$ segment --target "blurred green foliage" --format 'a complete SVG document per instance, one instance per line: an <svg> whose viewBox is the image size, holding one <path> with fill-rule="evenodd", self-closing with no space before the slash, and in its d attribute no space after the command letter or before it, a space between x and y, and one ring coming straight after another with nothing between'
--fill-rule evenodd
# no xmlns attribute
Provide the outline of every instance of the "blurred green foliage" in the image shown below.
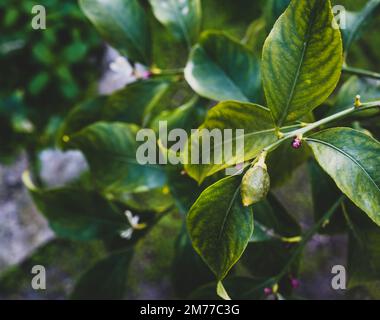
<svg viewBox="0 0 380 320"><path fill-rule="evenodd" d="M34 30L30 24L34 16L31 12L36 2L29 0L2 0L0 4L0 68L1 72L0 83L0 161L5 160L23 144L34 146L44 142L42 133L52 127L58 116L64 115L74 104L84 98L89 89L91 82L95 82L99 75L99 60L102 50L101 42L96 32L90 25L79 8L76 0L61 1L57 0L42 0L37 3L46 7L46 30Z"/></svg>

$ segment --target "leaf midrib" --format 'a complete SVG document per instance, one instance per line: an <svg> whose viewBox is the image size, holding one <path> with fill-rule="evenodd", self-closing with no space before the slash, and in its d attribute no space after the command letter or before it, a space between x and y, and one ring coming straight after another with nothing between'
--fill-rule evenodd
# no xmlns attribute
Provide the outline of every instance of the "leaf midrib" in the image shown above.
<svg viewBox="0 0 380 320"><path fill-rule="evenodd" d="M284 123L288 114L289 110L295 94L295 90L298 84L298 82L301 72L305 57L310 41L312 28L315 22L316 15L315 14L317 3L317 1L313 6L311 18L309 22L308 28L304 38L303 48L301 53L301 57L294 78L292 85L291 91L286 105L277 126L281 127Z"/></svg>
<svg viewBox="0 0 380 320"><path fill-rule="evenodd" d="M223 219L222 224L220 230L218 234L217 241L218 241L221 239L222 235L224 232L228 217L230 214L232 210L232 206L233 206L237 196L240 189L240 184L239 184L234 193L233 197L232 197L225 215Z"/></svg>
<svg viewBox="0 0 380 320"><path fill-rule="evenodd" d="M366 169L354 158L352 156L341 149L325 141L317 139L312 138L308 138L305 140L310 141L317 143L320 143L331 148L347 157L348 158L358 166L365 174L373 184L375 187L379 192L380 194L380 188L373 179Z"/></svg>

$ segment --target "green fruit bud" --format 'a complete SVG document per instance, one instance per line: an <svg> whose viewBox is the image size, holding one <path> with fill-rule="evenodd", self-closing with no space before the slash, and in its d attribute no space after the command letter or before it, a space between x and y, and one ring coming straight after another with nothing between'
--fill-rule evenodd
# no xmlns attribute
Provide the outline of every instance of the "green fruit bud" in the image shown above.
<svg viewBox="0 0 380 320"><path fill-rule="evenodd" d="M270 187L270 178L265 164L256 164L255 166L247 171L242 180L241 192L242 200L244 206L249 206L253 204L257 203L264 199L269 191Z"/></svg>

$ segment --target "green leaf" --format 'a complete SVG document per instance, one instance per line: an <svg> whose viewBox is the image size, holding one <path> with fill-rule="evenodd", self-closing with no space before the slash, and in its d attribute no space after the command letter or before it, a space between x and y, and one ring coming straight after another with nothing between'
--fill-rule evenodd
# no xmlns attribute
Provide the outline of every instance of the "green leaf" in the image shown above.
<svg viewBox="0 0 380 320"><path fill-rule="evenodd" d="M276 239L286 241L290 241L298 238L301 234L301 228L293 217L289 214L284 206L278 201L276 197L271 194L269 194L267 199L258 203L253 205L252 210L255 214L254 231L249 242L259 242L272 240Z"/></svg>
<svg viewBox="0 0 380 320"><path fill-rule="evenodd" d="M192 179L187 175L181 166L170 166L167 171L168 180L168 184L170 191L174 198L174 201L180 213L184 215L189 211L191 207L199 196L203 189Z"/></svg>
<svg viewBox="0 0 380 320"><path fill-rule="evenodd" d="M217 286L217 290L216 288L217 295L223 299L224 300L231 300L231 299L226 290L221 281L218 281Z"/></svg>
<svg viewBox="0 0 380 320"><path fill-rule="evenodd" d="M166 121L167 125L168 131L179 128L186 130L189 133L192 129L197 127L204 121L206 113L206 107L209 100L201 99L197 96L189 101L183 105L172 110L166 110L162 112L156 117L153 120L150 125L155 131L155 132L159 132L159 121Z"/></svg>
<svg viewBox="0 0 380 320"><path fill-rule="evenodd" d="M149 0L155 16L161 23L167 27L176 38L185 42L189 47L196 41L201 29L201 21L202 13L200 0L185 0L181 1L173 0Z"/></svg>
<svg viewBox="0 0 380 320"><path fill-rule="evenodd" d="M128 221L122 213L115 210L108 201L95 192L77 188L65 187L65 188L46 190L34 189L28 188L36 205L39 210L48 220L52 228L58 236L75 240L86 240L111 238L118 234L129 226Z"/></svg>
<svg viewBox="0 0 380 320"><path fill-rule="evenodd" d="M281 187L292 177L294 173L301 165L307 161L311 154L310 149L306 146L302 146L302 148L297 150L291 147L291 143L282 143L281 145L268 155L267 160L268 173L271 178L271 184L272 188Z"/></svg>
<svg viewBox="0 0 380 320"><path fill-rule="evenodd" d="M70 111L66 117L59 131L60 142L62 147L66 147L63 142L71 135L79 131L85 127L98 121L102 118L102 113L103 107L107 101L107 96L101 96L94 98L90 99L79 104Z"/></svg>
<svg viewBox="0 0 380 320"><path fill-rule="evenodd" d="M241 259L242 264L253 277L266 278L278 275L288 262L295 247L301 240L301 228L295 219L291 216L283 205L278 201L276 197L270 194L266 200L254 205L252 208L255 216L254 227L254 231L246 250ZM299 260L297 258L289 270L293 276L297 273ZM289 282L286 278L285 284L289 287ZM281 285L282 290L285 288Z"/></svg>
<svg viewBox="0 0 380 320"><path fill-rule="evenodd" d="M266 29L266 23L265 19L262 17L260 18L255 20L250 24L245 33L245 35L242 41L242 43L253 50L254 54L262 55L261 54L263 45L267 36Z"/></svg>
<svg viewBox="0 0 380 320"><path fill-rule="evenodd" d="M103 38L124 55L133 60L149 65L151 62L151 34L149 26L149 22L143 9L140 5L138 0L114 0L110 1L98 0L79 0L80 5L82 10L88 18L94 25Z"/></svg>
<svg viewBox="0 0 380 320"><path fill-rule="evenodd" d="M351 76L343 85L340 89L333 107L329 111L327 115L331 115L350 108L354 105L355 96L360 95L362 99L368 102L380 100L380 84L375 80L363 78L359 78L355 76ZM361 111L355 112L355 116L359 116L358 115L367 117L372 115L378 113L377 109Z"/></svg>
<svg viewBox="0 0 380 320"><path fill-rule="evenodd" d="M342 194L334 182L322 169L315 161L310 161L309 166L309 170L313 202L314 220L319 221L323 216L337 201ZM342 205L335 212L335 213L328 223L321 227L318 233L325 234L333 234L345 232L347 230Z"/></svg>
<svg viewBox="0 0 380 320"><path fill-rule="evenodd" d="M271 30L276 21L282 13L283 13L290 3L290 0L267 0L265 6L264 10L264 14L266 22L268 32Z"/></svg>
<svg viewBox="0 0 380 320"><path fill-rule="evenodd" d="M260 102L261 96L261 85L259 63L251 51L243 45L223 32L208 31L202 34L199 43L192 49L189 60L185 69L185 78L194 91L203 97L218 101L227 100L251 101Z"/></svg>
<svg viewBox="0 0 380 320"><path fill-rule="evenodd" d="M144 192L164 185L166 179L164 171L157 165L140 165L136 159L136 153L138 146L136 139L136 135L139 127L130 124L116 123L108 123L100 122L87 127L70 138L69 144L71 147L80 149L85 155L90 167L93 178L106 195L121 197L126 193L139 192Z"/></svg>
<svg viewBox="0 0 380 320"><path fill-rule="evenodd" d="M285 286L289 287L289 280L288 275L296 276L298 272L300 260L300 256L296 258L290 267L287 265L292 257L297 244L298 243L290 243L284 242L278 239L274 239L270 241L250 242L245 251L241 259L241 264L244 266L251 276L255 277L268 279L269 278L278 276L286 267L288 273L281 279L282 281L280 284L281 290L288 289Z"/></svg>
<svg viewBox="0 0 380 320"><path fill-rule="evenodd" d="M128 267L132 259L133 253L132 249L118 253L113 254L98 262L82 275L76 284L70 298L76 300L106 300L110 299L111 300L122 299L126 293Z"/></svg>
<svg viewBox="0 0 380 320"><path fill-rule="evenodd" d="M277 140L273 123L270 113L267 109L258 105L247 103L241 103L233 101L226 101L220 103L211 109L208 113L205 121L198 130L206 129L210 130L217 129L221 130L228 129L244 129L244 161L249 160L254 158L261 152L263 148ZM223 164L218 164L214 162L218 157L221 148L215 148L211 145L210 156L211 164L186 164L185 168L188 174L200 183L207 177L221 170L239 162L239 157L227 157L223 156ZM193 134L190 142L197 146L197 135ZM233 137L232 141L236 146L236 132L233 132ZM201 130L199 132L200 138L204 137ZM199 146L202 146L203 141Z"/></svg>
<svg viewBox="0 0 380 320"><path fill-rule="evenodd" d="M194 247L197 252L203 259L214 273L219 281L223 279L235 263L239 260L247 245L253 230L253 218L251 210L243 207L240 195L240 183L241 177L237 176L232 176L221 180L206 189L191 208L187 218L187 224L190 236Z"/></svg>
<svg viewBox="0 0 380 320"><path fill-rule="evenodd" d="M343 41L344 45L345 55L347 57L350 48L352 44L355 40L359 39L361 35L363 30L367 27L380 6L380 0L369 0L366 5L361 11L357 12L346 12L346 28L342 30Z"/></svg>
<svg viewBox="0 0 380 320"><path fill-rule="evenodd" d="M330 0L320 0L300 1L293 0L283 15L278 19L264 45L262 66L263 80L266 99L277 125L281 127L284 123L296 120L309 113L316 107L323 103L335 88L339 79L343 62L342 53L342 42L339 30L332 28L333 17Z"/></svg>
<svg viewBox="0 0 380 320"><path fill-rule="evenodd" d="M363 133L349 128L333 128L312 135L306 139L307 142L312 149L317 160L320 165L333 179L341 191L345 194L376 223L380 226L380 164L379 160L380 152L380 143L374 139Z"/></svg>
<svg viewBox="0 0 380 320"><path fill-rule="evenodd" d="M380 252L379 248L380 242L380 228L372 222L367 216L358 216L354 209L350 208L346 211L351 223L350 226L351 228L349 236L348 253L348 268L349 280L348 285L349 289L359 286L366 288L370 295L376 299L379 299L380 295Z"/></svg>
<svg viewBox="0 0 380 320"><path fill-rule="evenodd" d="M175 255L173 262L172 282L177 294L182 298L186 298L191 292L202 285L206 284L214 280L213 275L206 265L193 248L185 225L184 225L176 242ZM183 274L192 274L192 277L184 277ZM215 284L213 290L215 291Z"/></svg>
<svg viewBox="0 0 380 320"><path fill-rule="evenodd" d="M122 194L118 199L121 202L126 205L133 210L144 211L149 211L158 213L162 213L168 210L172 206L174 205L174 200L167 186L163 186L165 187L153 189L145 192L131 193Z"/></svg>
<svg viewBox="0 0 380 320"><path fill-rule="evenodd" d="M69 136L85 127L98 121L120 121L142 125L148 122L154 109L170 87L170 82L161 80L151 79L150 80L140 81L131 84L109 96L100 96L84 102L75 107L67 116L60 130L60 137Z"/></svg>
<svg viewBox="0 0 380 320"><path fill-rule="evenodd" d="M138 124L144 126L150 121L153 114L154 114L155 108L161 99L169 89L171 83L168 81L156 79L147 80L136 82L127 86L123 89L116 92L109 97L102 113L102 120L109 121L119 121Z"/></svg>

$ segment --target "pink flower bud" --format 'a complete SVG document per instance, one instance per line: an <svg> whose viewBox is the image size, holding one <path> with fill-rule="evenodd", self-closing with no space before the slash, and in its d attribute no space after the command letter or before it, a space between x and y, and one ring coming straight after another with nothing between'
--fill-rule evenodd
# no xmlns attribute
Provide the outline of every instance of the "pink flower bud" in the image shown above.
<svg viewBox="0 0 380 320"><path fill-rule="evenodd" d="M302 145L302 140L300 138L296 137L292 142L292 147L295 149L299 149Z"/></svg>
<svg viewBox="0 0 380 320"><path fill-rule="evenodd" d="M264 287L264 294L267 296L271 295L273 292L271 288L266 287L265 289Z"/></svg>
<svg viewBox="0 0 380 320"><path fill-rule="evenodd" d="M150 71L145 71L143 72L141 78L142 76L142 79L146 80L150 78L152 74Z"/></svg>
<svg viewBox="0 0 380 320"><path fill-rule="evenodd" d="M300 286L300 282L299 280L295 278L291 278L291 280L290 280L292 288L296 289L297 288Z"/></svg>

